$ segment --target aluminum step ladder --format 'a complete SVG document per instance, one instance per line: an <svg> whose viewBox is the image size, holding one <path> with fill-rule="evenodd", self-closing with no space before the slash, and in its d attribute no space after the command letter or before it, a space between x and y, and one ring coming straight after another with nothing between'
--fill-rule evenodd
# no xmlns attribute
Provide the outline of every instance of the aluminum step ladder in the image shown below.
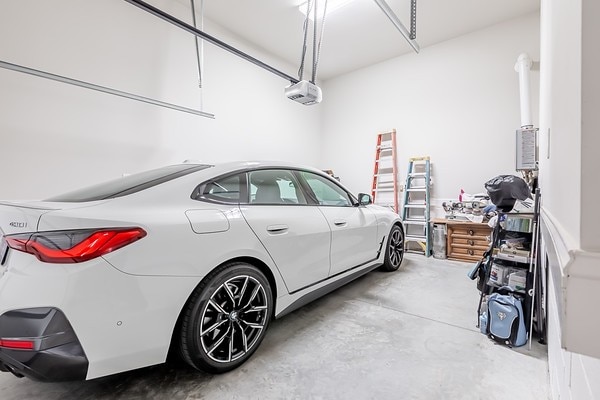
<svg viewBox="0 0 600 400"><path fill-rule="evenodd" d="M396 130L394 129L390 132L377 134L377 141L371 194L373 199L373 203L391 208L394 212L399 213L399 188L397 174L396 145Z"/></svg>
<svg viewBox="0 0 600 400"><path fill-rule="evenodd" d="M430 208L431 168L429 155L421 157L413 157L409 159L408 169L404 193L402 213L402 217L405 231L405 251L423 254L428 257L432 254L432 247L430 231Z"/></svg>

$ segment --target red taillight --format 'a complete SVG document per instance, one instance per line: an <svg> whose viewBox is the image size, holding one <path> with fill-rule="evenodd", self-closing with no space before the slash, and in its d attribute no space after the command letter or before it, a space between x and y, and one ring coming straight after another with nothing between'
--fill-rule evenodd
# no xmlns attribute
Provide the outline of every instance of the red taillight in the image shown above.
<svg viewBox="0 0 600 400"><path fill-rule="evenodd" d="M34 348L34 342L29 340L22 340L4 339L0 339L0 347L3 348L14 349L29 350L33 350Z"/></svg>
<svg viewBox="0 0 600 400"><path fill-rule="evenodd" d="M10 236L6 236L5 239L7 243L8 246L13 249L21 251L26 252L26 245L31 235L32 234L28 234L26 235Z"/></svg>
<svg viewBox="0 0 600 400"><path fill-rule="evenodd" d="M117 229L88 230L54 231L29 234L10 235L5 237L7 243L10 248L35 255L41 261L51 263L74 263L86 261L106 254L136 241L146 236L146 232L140 228L119 228Z"/></svg>

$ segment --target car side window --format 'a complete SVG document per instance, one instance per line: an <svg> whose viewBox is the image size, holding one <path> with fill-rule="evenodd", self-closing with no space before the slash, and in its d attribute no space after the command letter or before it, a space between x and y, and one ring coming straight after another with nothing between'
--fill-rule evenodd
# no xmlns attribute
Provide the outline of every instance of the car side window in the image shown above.
<svg viewBox="0 0 600 400"><path fill-rule="evenodd" d="M250 192L250 204L307 204L306 199L300 187L296 178L290 170L258 170L249 172Z"/></svg>
<svg viewBox="0 0 600 400"><path fill-rule="evenodd" d="M241 174L234 175L221 178L208 182L200 188L200 192L196 197L196 199L202 199L236 204L240 202L241 184Z"/></svg>
<svg viewBox="0 0 600 400"><path fill-rule="evenodd" d="M352 206L353 204L347 192L337 185L326 178L316 174L304 171L300 173L314 194L319 205L336 206Z"/></svg>

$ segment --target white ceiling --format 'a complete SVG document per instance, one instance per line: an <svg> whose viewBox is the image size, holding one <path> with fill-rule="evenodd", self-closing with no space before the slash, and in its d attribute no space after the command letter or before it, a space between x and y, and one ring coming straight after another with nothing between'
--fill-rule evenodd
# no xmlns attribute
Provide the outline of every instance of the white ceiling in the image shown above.
<svg viewBox="0 0 600 400"><path fill-rule="evenodd" d="M356 0L327 16L317 77L323 80L407 53L415 53L373 0ZM255 45L294 65L299 67L302 41L302 25L305 17L298 11L298 6L304 0L205 0L205 17ZM428 51L425 47L507 20L539 10L540 0L417 0L417 40L423 51ZM410 0L386 0L407 28L410 28ZM297 77L297 70L283 72ZM196 8L200 5L200 0L196 0ZM178 0L189 4L189 0Z"/></svg>

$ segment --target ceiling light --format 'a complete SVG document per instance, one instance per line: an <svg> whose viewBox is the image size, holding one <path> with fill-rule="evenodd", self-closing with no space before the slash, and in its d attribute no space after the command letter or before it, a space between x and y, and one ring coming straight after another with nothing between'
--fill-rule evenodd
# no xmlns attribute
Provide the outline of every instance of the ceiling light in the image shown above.
<svg viewBox="0 0 600 400"><path fill-rule="evenodd" d="M327 13L328 15L337 10L352 2L354 0L327 0ZM325 0L317 0L317 18L322 18L324 14L325 4ZM308 2L305 2L299 5L299 11L304 15L306 15ZM314 0L312 0L310 13L309 17L312 21L314 18L314 11L312 7L314 7Z"/></svg>

